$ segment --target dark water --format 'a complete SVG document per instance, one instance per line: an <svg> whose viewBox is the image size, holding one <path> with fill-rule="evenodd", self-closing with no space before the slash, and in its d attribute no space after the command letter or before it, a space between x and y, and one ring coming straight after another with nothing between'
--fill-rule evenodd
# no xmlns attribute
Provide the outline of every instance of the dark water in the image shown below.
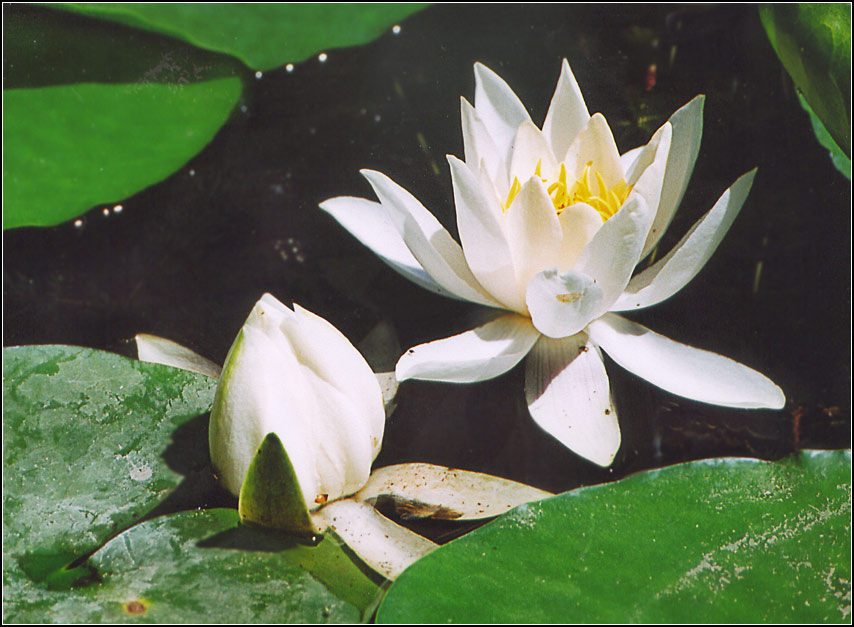
<svg viewBox="0 0 854 627"><path fill-rule="evenodd" d="M127 339L142 331L175 339L220 363L254 302L265 292L320 313L356 342L382 320L392 325L402 348L469 329L481 311L474 305L442 299L397 276L316 207L320 201L338 195L372 196L358 169L379 169L411 191L454 233L453 201L445 153L462 155L458 96L474 97L473 62L482 61L506 79L541 124L564 58L568 58L591 112L604 112L623 151L643 143L673 111L699 93L707 94L703 143L690 187L663 244L666 251L740 174L758 166L758 176L743 211L705 270L675 297L631 318L672 339L724 354L763 372L785 390L789 404L780 412L716 408L669 395L607 362L624 441L612 469L601 469L579 458L538 429L526 413L521 367L491 382L465 386L406 382L402 387L377 465L421 460L493 473L556 491L615 478L645 468L711 456L738 455L778 458L800 447L841 448L850 446L850 187L817 143L789 81L767 41L754 6L588 6L446 5L433 7L403 22L401 30L364 47L329 51L326 63L314 59L255 78L247 69L244 101L211 144L174 176L124 201L120 214L93 208L79 228L70 223L51 229L20 229L4 233L4 345L62 343L128 352Z"/></svg>

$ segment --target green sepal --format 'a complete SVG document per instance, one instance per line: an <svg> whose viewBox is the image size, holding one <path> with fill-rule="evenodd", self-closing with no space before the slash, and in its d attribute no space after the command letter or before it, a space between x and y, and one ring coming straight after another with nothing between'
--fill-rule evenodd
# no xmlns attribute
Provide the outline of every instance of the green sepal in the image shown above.
<svg viewBox="0 0 854 627"><path fill-rule="evenodd" d="M271 432L267 434L257 451L250 464L240 490L238 509L241 519L245 522L304 535L316 535L321 533L305 505L305 500L292 464L286 451L277 435Z"/></svg>

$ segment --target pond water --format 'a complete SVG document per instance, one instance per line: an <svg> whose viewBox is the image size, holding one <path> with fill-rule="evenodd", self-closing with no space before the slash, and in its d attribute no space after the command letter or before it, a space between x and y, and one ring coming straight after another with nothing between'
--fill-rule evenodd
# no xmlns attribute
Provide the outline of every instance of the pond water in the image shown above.
<svg viewBox="0 0 854 627"><path fill-rule="evenodd" d="M699 93L707 94L703 143L689 189L660 249L666 252L740 175L758 166L756 182L738 219L705 269L678 295L631 318L674 340L726 355L766 374L786 392L788 403L782 411L748 411L714 407L675 397L626 372L605 358L624 440L612 468L601 469L573 454L534 425L525 407L523 368L486 383L462 386L404 382L377 465L420 461L487 472L557 491L609 480L646 468L712 456L739 455L776 459L798 448L842 448L850 445L850 186L817 143L789 79L768 43L754 6L488 5L438 5L415 15L370 45L341 50L257 77L247 70L243 100L210 146L170 178L120 203L93 208L76 227L73 221L54 228L21 228L4 233L4 345L70 343L131 354L128 339L143 331L171 338L220 363L251 307L265 291L323 315L357 343L381 322L393 331L399 348L383 355L389 369L402 349L469 329L483 312L476 306L435 296L395 274L316 206L338 195L373 196L358 169L378 169L408 189L455 234L453 198L445 154L462 155L458 97L474 97L473 63L479 60L503 76L541 124L565 56L569 61L591 111L604 113L622 151L642 144L671 113ZM180 46L170 60L182 63Z"/></svg>

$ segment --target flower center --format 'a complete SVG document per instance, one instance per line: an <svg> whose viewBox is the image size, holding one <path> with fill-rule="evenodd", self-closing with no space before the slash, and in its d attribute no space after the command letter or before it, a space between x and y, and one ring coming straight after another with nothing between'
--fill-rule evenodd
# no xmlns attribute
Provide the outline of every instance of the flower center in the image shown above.
<svg viewBox="0 0 854 627"><path fill-rule="evenodd" d="M578 203L583 203L590 206L600 214L604 222L614 215L624 203L633 187L628 185L623 178L609 189L599 172L593 168L592 161L588 162L580 177L571 183L567 181L567 177L565 164L561 163L557 177L551 180L544 178L541 173L542 159L537 165L534 173L547 185L547 190L558 215L566 208ZM506 212L521 189L519 179L515 177L504 206Z"/></svg>

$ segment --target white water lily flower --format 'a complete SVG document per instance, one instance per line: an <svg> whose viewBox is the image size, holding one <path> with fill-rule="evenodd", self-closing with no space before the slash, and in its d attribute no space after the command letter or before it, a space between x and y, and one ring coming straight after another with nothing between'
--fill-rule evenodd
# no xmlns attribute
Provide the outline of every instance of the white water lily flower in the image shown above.
<svg viewBox="0 0 854 627"><path fill-rule="evenodd" d="M437 293L508 311L475 330L409 349L396 365L397 378L465 383L485 380L506 373L526 356L526 392L529 410L536 423L576 453L600 465L609 466L620 446L620 432L601 353L602 349L620 365L669 392L708 403L741 408L781 408L786 401L781 390L764 375L720 355L676 343L614 313L651 306L671 297L697 274L715 250L745 202L755 171L740 177L667 255L633 277L636 265L656 246L681 201L698 153L702 129L703 96L698 96L671 116L646 145L620 155L604 116L590 115L566 60L541 131L531 120L523 104L501 78L483 65L475 64L475 107L461 99L465 162L449 155L461 246L413 196L378 171L362 171L381 202L351 197L332 198L320 206L400 274Z"/></svg>
<svg viewBox="0 0 854 627"><path fill-rule="evenodd" d="M232 346L226 359L211 415L209 435L211 458L222 482L233 494L238 495L253 457L267 434L275 432L288 454L309 511L316 509L322 504L357 492L368 481L372 463L380 449L385 422L382 392L371 368L350 341L327 321L297 305L293 311L266 293L256 304Z"/></svg>

